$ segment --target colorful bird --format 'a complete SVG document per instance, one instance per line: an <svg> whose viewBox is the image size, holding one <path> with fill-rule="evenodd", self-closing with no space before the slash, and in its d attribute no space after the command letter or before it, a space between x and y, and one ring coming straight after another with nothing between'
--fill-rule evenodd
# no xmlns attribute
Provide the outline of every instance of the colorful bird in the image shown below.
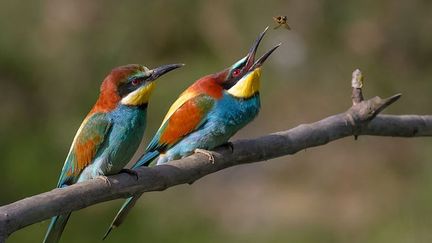
<svg viewBox="0 0 432 243"><path fill-rule="evenodd" d="M274 17L273 18L273 19L278 25L273 28L273 29L277 29L282 26L288 30L292 30L291 29L287 22L287 16L276 16Z"/></svg>
<svg viewBox="0 0 432 243"><path fill-rule="evenodd" d="M157 164L162 164L172 160L183 158L195 152L205 153L212 161L211 149L226 144L233 135L256 117L260 108L259 90L260 86L261 66L269 56L280 44L271 49L255 62L255 54L258 47L268 27L259 36L250 50L247 56L238 61L230 67L220 72L203 77L186 89L173 104L166 115L158 131L149 144L145 153L132 168L149 165L158 156ZM128 198L119 211L105 235L104 240L111 230L121 224L140 196L140 195Z"/></svg>
<svg viewBox="0 0 432 243"><path fill-rule="evenodd" d="M60 175L57 187L62 188L80 182L99 177L106 180L106 175L119 173L132 157L141 142L146 125L146 111L150 95L155 87L155 80L162 75L184 65L182 64L169 64L150 70L146 67L134 64L114 68L101 85L99 98L82 123L75 136ZM71 213L67 213L52 218L44 240L45 243L58 242Z"/></svg>

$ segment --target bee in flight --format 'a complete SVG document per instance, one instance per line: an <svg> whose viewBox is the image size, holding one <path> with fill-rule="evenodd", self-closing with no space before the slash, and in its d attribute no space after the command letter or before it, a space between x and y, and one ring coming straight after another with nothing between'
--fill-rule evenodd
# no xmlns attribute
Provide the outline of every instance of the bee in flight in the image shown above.
<svg viewBox="0 0 432 243"><path fill-rule="evenodd" d="M287 22L287 16L276 16L272 18L274 19L274 20L278 25L273 28L276 29L277 29L282 26L289 30L291 30L291 29Z"/></svg>

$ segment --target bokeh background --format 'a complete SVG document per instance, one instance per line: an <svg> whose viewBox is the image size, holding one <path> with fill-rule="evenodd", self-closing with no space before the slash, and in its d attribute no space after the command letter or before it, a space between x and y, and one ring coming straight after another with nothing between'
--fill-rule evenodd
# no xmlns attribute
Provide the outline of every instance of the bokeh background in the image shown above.
<svg viewBox="0 0 432 243"><path fill-rule="evenodd" d="M26 1L1 0L0 8L0 206L53 188L75 132L97 97L99 85L111 68L128 63L139 63L152 67L167 63L184 62L187 66L163 77L151 100L147 132L139 153L157 128L165 112L181 91L201 76L223 69L245 55L256 36L268 25L274 26L272 15L286 15L293 30L269 30L260 49L260 54L278 42L284 42L265 65L262 83L262 111L257 119L237 134L235 138L251 138L314 121L345 110L350 106L350 72L359 67L366 77L364 92L367 97L378 95L384 97L402 92L403 98L385 111L394 114L432 114L432 2L423 0L361 1L276 0L206 1L133 1L40 0ZM106 242L412 242L432 242L432 141L427 138L404 139L400 138L362 137L357 141L350 137L320 147L308 149L297 154L265 162L231 168L206 177L192 185L177 186L166 191L146 194L122 227L116 230ZM98 242L122 201L118 200L90 207L73 214L61 242ZM16 232L8 239L10 243L41 242L48 224L46 220Z"/></svg>

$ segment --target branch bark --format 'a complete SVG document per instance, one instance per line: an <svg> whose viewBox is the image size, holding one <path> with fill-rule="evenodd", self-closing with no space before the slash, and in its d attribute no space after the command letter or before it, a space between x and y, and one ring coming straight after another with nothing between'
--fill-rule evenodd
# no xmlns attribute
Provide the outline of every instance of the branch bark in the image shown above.
<svg viewBox="0 0 432 243"><path fill-rule="evenodd" d="M233 142L233 151L226 147L219 147L213 153L215 160L214 164L209 162L207 156L200 154L195 154L186 158L151 168L145 167L137 169L138 181L134 175L120 174L108 177L110 185L103 180L92 180L67 187L43 193L0 207L0 242L14 232L24 227L60 214L81 209L102 202L119 198L126 198L138 193L163 190L176 185L188 183L190 184L204 176L235 165L264 161L277 157L293 154L307 148L323 145L335 140L350 136L368 135L381 136L406 137L432 136L432 115L377 115L385 108L400 98L400 94L384 99L377 97L364 101L361 88L353 84L352 107L345 112L324 119L310 124L303 124L291 129L267 135L254 139L241 139Z"/></svg>

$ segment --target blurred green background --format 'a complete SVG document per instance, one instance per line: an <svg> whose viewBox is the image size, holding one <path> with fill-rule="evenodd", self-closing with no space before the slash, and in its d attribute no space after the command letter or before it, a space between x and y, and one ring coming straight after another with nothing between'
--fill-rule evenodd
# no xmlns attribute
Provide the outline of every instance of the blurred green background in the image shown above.
<svg viewBox="0 0 432 243"><path fill-rule="evenodd" d="M99 85L111 68L128 63L141 63L151 68L166 63L184 62L187 66L164 77L151 99L147 132L139 153L157 128L169 106L183 89L201 76L221 70L245 55L256 36L268 25L274 26L272 15L286 15L293 30L269 30L260 49L261 53L277 43L284 42L265 65L262 81L262 111L257 119L237 134L235 138L251 138L320 119L345 110L351 105L350 72L359 67L366 77L364 92L367 97L378 95L384 97L400 92L404 97L385 112L396 114L432 114L432 64L432 2L424 0L362 1L275 0L261 1L166 1L88 1L44 0L22 1L2 0L0 4L0 164L0 206L53 188L74 135L82 120L97 98ZM432 141L426 138L404 139L399 138L361 137L356 141L350 137L320 147L308 149L295 155L265 162L231 168L206 177L191 186L178 186L163 192L146 194L122 227L116 230L106 242L390 242L432 242ZM122 201L118 200L90 207L73 214L61 242L98 242ZM41 242L48 224L47 220L13 233L8 242Z"/></svg>

